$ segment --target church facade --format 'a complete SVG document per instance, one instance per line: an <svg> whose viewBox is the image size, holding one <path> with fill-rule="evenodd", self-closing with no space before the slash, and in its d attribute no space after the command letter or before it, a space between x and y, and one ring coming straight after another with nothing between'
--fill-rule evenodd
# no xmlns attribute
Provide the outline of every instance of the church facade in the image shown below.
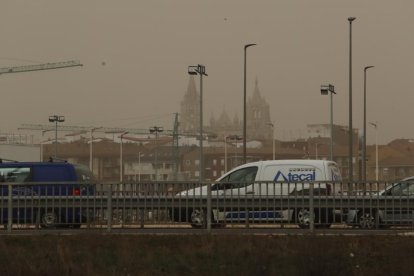
<svg viewBox="0 0 414 276"><path fill-rule="evenodd" d="M269 104L267 102L260 92L257 79L253 93L248 99L246 103L246 124L247 140L272 140L272 128L270 125L271 121ZM200 96L195 83L194 77L190 76L188 86L181 103L180 111L181 117L180 121L181 133L186 134L195 134L199 132ZM210 116L209 125L202 128L205 132L215 136L219 139L224 139L225 136L237 136L242 137L243 129L243 119L239 118L238 113L233 116L229 116L225 108L217 118L213 115Z"/></svg>

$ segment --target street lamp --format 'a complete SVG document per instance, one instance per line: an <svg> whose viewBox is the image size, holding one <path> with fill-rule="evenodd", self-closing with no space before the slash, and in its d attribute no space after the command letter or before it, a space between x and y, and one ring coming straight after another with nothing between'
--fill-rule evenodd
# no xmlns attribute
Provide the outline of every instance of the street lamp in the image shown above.
<svg viewBox="0 0 414 276"><path fill-rule="evenodd" d="M253 46L258 45L256 44L246 44L244 47L244 89L243 108L243 163L245 163L247 162L246 153L246 136L247 138L246 131L246 71L247 67L246 60L246 52L247 48Z"/></svg>
<svg viewBox="0 0 414 276"><path fill-rule="evenodd" d="M141 164L141 152L139 152L138 157L138 182L142 181L141 180L141 169L142 171Z"/></svg>
<svg viewBox="0 0 414 276"><path fill-rule="evenodd" d="M93 132L96 130L101 128L102 127L98 127L94 128L91 128L90 131L90 154L89 167L91 172L93 173L93 138L94 140L93 136Z"/></svg>
<svg viewBox="0 0 414 276"><path fill-rule="evenodd" d="M271 126L272 130L272 146L273 160L275 160L275 140L274 133L275 135L274 131L275 133L274 127L274 123L270 122L266 124L270 126Z"/></svg>
<svg viewBox="0 0 414 276"><path fill-rule="evenodd" d="M235 161L234 166L238 166L239 165L237 151L238 153L238 141L242 140L242 137L238 135L234 135L230 137L230 138L234 140L235 144Z"/></svg>
<svg viewBox="0 0 414 276"><path fill-rule="evenodd" d="M352 22L357 18L353 17L349 17L348 19L349 23L349 73L349 158L349 170L348 174L349 174L348 178L350 183L352 183L353 179L353 137L352 116Z"/></svg>
<svg viewBox="0 0 414 276"><path fill-rule="evenodd" d="M318 157L318 150L319 144L317 143L315 143L315 158L317 161Z"/></svg>
<svg viewBox="0 0 414 276"><path fill-rule="evenodd" d="M123 180L123 136L129 133L127 132L123 132L120 136L120 182L124 181Z"/></svg>
<svg viewBox="0 0 414 276"><path fill-rule="evenodd" d="M157 182L158 178L158 162L157 157L158 153L157 148L158 134L162 132L163 132L163 127L154 126L149 128L150 133L155 133L155 150L154 159L155 175L155 179Z"/></svg>
<svg viewBox="0 0 414 276"><path fill-rule="evenodd" d="M364 105L363 124L363 134L362 159L362 174L363 180L365 183L366 179L366 72L369 68L373 68L375 66L366 66L364 69Z"/></svg>
<svg viewBox="0 0 414 276"><path fill-rule="evenodd" d="M43 144L46 142L50 141L49 137L47 140L44 140L44 133L48 132L49 131L51 130L42 130L41 134L42 136L42 140L40 142L40 162L43 162Z"/></svg>
<svg viewBox="0 0 414 276"><path fill-rule="evenodd" d="M227 138L230 136L225 136L224 139L224 173L228 172L227 171Z"/></svg>
<svg viewBox="0 0 414 276"><path fill-rule="evenodd" d="M53 116L49 116L49 122L55 122L55 158L57 158L57 136L58 122L64 122L66 117L57 115L51 115Z"/></svg>
<svg viewBox="0 0 414 276"><path fill-rule="evenodd" d="M240 136L236 135L228 135L230 136L225 136L224 139L225 144L224 147L225 154L224 158L225 168L225 174L227 171L227 141L228 139L232 139L235 140L236 144L235 155L235 161L237 166L237 141L243 139Z"/></svg>
<svg viewBox="0 0 414 276"><path fill-rule="evenodd" d="M330 84L326 85L321 85L321 93L322 95L326 95L330 94L330 160L333 161L333 117L333 94L337 94L336 93L334 89L334 86Z"/></svg>
<svg viewBox="0 0 414 276"><path fill-rule="evenodd" d="M369 124L373 126L375 129L376 152L376 168L375 170L376 178L377 183L379 179L378 174L379 176L379 172L378 155L378 124L376 121L375 123L371 122Z"/></svg>
<svg viewBox="0 0 414 276"><path fill-rule="evenodd" d="M200 160L199 164L200 168L199 179L200 182L204 181L204 172L203 151L203 105L202 101L203 97L203 76L208 76L205 72L205 66L199 64L195 66L189 66L188 69L188 74L193 75L197 75L197 73L200 77Z"/></svg>

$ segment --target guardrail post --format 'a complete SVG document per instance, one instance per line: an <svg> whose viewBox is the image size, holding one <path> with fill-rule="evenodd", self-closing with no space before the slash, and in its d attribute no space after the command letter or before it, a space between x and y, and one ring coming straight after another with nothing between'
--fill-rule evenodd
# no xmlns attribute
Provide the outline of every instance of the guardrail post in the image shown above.
<svg viewBox="0 0 414 276"><path fill-rule="evenodd" d="M211 210L212 212L211 203L211 199L212 195L211 190L211 183L208 183L207 188L207 212L206 216L207 220L207 233L210 234L211 232Z"/></svg>
<svg viewBox="0 0 414 276"><path fill-rule="evenodd" d="M314 182L310 183L310 189L309 194L310 200L309 204L310 220L310 232L314 232L314 221L315 217L314 210Z"/></svg>
<svg viewBox="0 0 414 276"><path fill-rule="evenodd" d="M10 233L12 230L13 215L12 202L12 184L8 184L8 216L7 231Z"/></svg>
<svg viewBox="0 0 414 276"><path fill-rule="evenodd" d="M247 206L247 200L246 203L245 215L246 219L245 222L245 226L247 229L250 227L249 216L250 218L249 209ZM247 193L245 192L245 198L246 200L247 194ZM253 192L254 190L254 182L253 184ZM245 186L245 190L246 191L246 187ZM240 214L239 215L240 217Z"/></svg>
<svg viewBox="0 0 414 276"><path fill-rule="evenodd" d="M144 225L145 216L144 218L145 214L145 211L142 207L140 210L140 228L143 229L145 224Z"/></svg>
<svg viewBox="0 0 414 276"><path fill-rule="evenodd" d="M112 228L112 184L109 184L108 194L107 201L107 232L111 232Z"/></svg>
<svg viewBox="0 0 414 276"><path fill-rule="evenodd" d="M414 229L414 209L412 212L412 229Z"/></svg>

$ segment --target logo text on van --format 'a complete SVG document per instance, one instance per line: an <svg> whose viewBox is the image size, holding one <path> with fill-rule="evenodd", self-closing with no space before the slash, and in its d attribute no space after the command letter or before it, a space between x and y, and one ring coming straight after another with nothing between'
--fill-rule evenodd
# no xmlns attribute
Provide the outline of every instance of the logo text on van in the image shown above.
<svg viewBox="0 0 414 276"><path fill-rule="evenodd" d="M315 170L310 170L306 169L306 173L302 172L299 172L303 170L297 169L292 169L291 171L290 169L288 174L284 174L279 170L276 175L274 179L274 182L283 181L292 182L311 181L315 181L316 177L314 176L316 175Z"/></svg>

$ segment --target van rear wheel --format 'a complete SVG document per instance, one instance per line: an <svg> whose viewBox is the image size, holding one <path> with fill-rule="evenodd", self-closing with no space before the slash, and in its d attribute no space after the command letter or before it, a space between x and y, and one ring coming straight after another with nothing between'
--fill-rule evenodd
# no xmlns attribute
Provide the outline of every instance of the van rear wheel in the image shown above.
<svg viewBox="0 0 414 276"><path fill-rule="evenodd" d="M58 221L58 217L54 210L48 210L44 212L43 212L40 217L40 223L41 227L46 228L52 228L57 226Z"/></svg>
<svg viewBox="0 0 414 276"><path fill-rule="evenodd" d="M296 210L296 221L299 227L303 229L309 228L310 227L311 219L311 214L309 210L310 209L301 208L303 209Z"/></svg>

